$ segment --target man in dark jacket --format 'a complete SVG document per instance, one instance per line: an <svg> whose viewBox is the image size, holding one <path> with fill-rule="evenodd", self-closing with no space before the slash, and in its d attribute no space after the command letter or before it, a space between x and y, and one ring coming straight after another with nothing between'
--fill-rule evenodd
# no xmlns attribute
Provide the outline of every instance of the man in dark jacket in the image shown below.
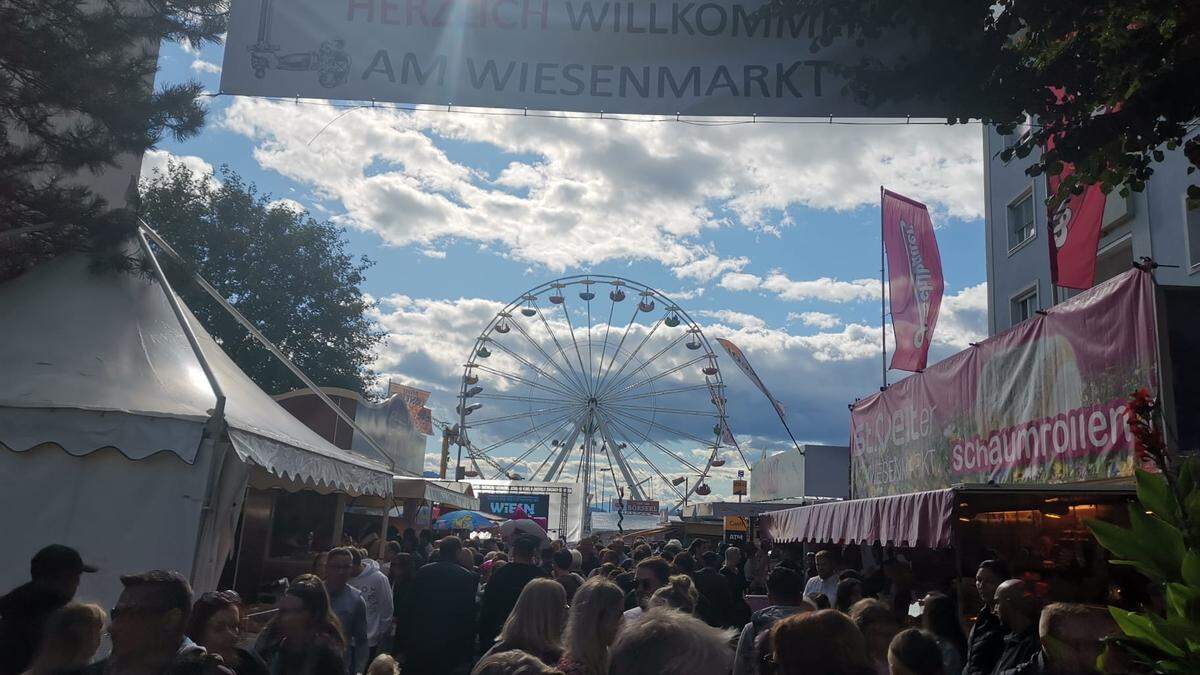
<svg viewBox="0 0 1200 675"><path fill-rule="evenodd" d="M509 562L493 574L484 591L479 618L479 651L490 649L525 585L533 579L546 576L539 565L534 564L533 557L538 548L539 542L537 538L527 534L519 533L514 538L512 542Z"/></svg>
<svg viewBox="0 0 1200 675"><path fill-rule="evenodd" d="M738 642L733 671L733 675L752 675L758 672L756 656L754 646L758 634L769 629L777 621L788 616L813 610L802 598L804 580L796 571L785 567L778 567L769 573L767 580L768 606L752 614L750 622L745 624Z"/></svg>
<svg viewBox="0 0 1200 675"><path fill-rule="evenodd" d="M1040 650L1036 609L1023 581L1016 579L1010 579L1000 584L996 592L996 613L1007 632L1003 640L1003 647L992 673L1001 673L1018 667L1032 660Z"/></svg>
<svg viewBox="0 0 1200 675"><path fill-rule="evenodd" d="M987 560L980 564L976 576L976 588L983 603L968 640L968 647L963 675L990 675L1003 648L1005 630L995 612L994 602L996 589L1008 576L1007 566L1000 560Z"/></svg>
<svg viewBox="0 0 1200 675"><path fill-rule="evenodd" d="M30 564L31 581L18 587L0 599L0 675L18 675L28 668L41 642L43 627L48 616L72 600L78 587L82 573L94 573L98 569L84 563L80 555L75 549L62 545L52 544L35 553Z"/></svg>
<svg viewBox="0 0 1200 675"><path fill-rule="evenodd" d="M700 597L696 609L696 615L710 625L716 627L726 627L732 625L736 614L733 605L733 594L728 581L719 571L720 558L714 551L705 551L701 557L703 567L694 573L693 579Z"/></svg>
<svg viewBox="0 0 1200 675"><path fill-rule="evenodd" d="M405 634L397 636L404 646L406 675L448 675L468 672L473 654L475 615L475 597L478 586L478 575L463 568L457 561L463 544L457 536L449 536L441 540L438 550L438 559L423 566L416 572L415 578L402 610L408 626Z"/></svg>

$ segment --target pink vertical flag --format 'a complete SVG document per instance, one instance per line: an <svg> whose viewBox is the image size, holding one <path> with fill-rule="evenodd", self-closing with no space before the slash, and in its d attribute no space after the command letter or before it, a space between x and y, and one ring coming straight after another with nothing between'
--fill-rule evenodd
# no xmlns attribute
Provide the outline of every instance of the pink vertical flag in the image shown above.
<svg viewBox="0 0 1200 675"><path fill-rule="evenodd" d="M940 257L930 216L925 205L884 189L882 211L884 240L889 270L890 299L895 338L895 347L890 368L916 372L925 368L944 288L944 281Z"/></svg>

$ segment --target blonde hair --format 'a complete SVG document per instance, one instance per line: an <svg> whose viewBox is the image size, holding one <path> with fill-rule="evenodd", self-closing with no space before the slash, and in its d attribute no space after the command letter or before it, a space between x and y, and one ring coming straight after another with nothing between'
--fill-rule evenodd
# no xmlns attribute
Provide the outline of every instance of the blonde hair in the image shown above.
<svg viewBox="0 0 1200 675"><path fill-rule="evenodd" d="M566 655L579 664L582 675L605 675L608 671L608 651L620 628L624 607L624 595L619 586L604 577L598 576L590 579L580 586L573 598L564 635L564 646Z"/></svg>
<svg viewBox="0 0 1200 675"><path fill-rule="evenodd" d="M649 602L650 607L668 607L693 615L698 599L698 593L690 577L681 574L669 577L668 585L658 589L653 594Z"/></svg>
<svg viewBox="0 0 1200 675"><path fill-rule="evenodd" d="M398 663L392 656L385 654L379 654L371 663L367 670L366 675L400 675L400 668Z"/></svg>
<svg viewBox="0 0 1200 675"><path fill-rule="evenodd" d="M521 592L497 639L512 648L519 649L535 654L541 654L561 650L563 629L567 613L565 590L557 581L539 577L528 582Z"/></svg>
<svg viewBox="0 0 1200 675"><path fill-rule="evenodd" d="M40 666L48 670L55 670L86 666L94 654L108 616L100 606L93 604L71 603L53 612L46 621L40 652L37 660Z"/></svg>

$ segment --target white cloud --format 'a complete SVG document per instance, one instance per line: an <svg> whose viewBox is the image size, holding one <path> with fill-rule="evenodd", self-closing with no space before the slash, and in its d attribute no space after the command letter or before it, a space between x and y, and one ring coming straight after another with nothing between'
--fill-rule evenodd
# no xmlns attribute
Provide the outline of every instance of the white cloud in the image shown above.
<svg viewBox="0 0 1200 675"><path fill-rule="evenodd" d="M143 154L140 178L144 180L152 177L156 171L165 175L169 162L181 163L190 169L194 174L212 176L214 169L212 165L200 157L189 155L176 155L168 151L159 149L151 149Z"/></svg>
<svg viewBox="0 0 1200 675"><path fill-rule="evenodd" d="M718 284L723 288L736 291L744 291L753 290L759 287L761 283L761 279L757 276L752 274L737 272L732 272L724 275Z"/></svg>
<svg viewBox="0 0 1200 675"><path fill-rule="evenodd" d="M845 281L824 277L813 280L794 281L784 273L775 270L762 281L761 288L774 293L782 299L793 301L816 300L841 303L862 300L879 299L879 280L865 279Z"/></svg>
<svg viewBox="0 0 1200 675"><path fill-rule="evenodd" d="M700 316L714 319L725 324L749 330L758 330L766 327L766 323L760 318L750 314L729 310L701 310L696 313Z"/></svg>
<svg viewBox="0 0 1200 675"><path fill-rule="evenodd" d="M973 219L982 213L982 165L976 126L902 126L872 127L753 125L685 129L671 124L624 124L593 119L551 120L360 109L320 131L344 110L322 105L302 105L243 97L231 103L223 122L226 129L251 139L258 164L307 186L319 197L341 205L343 223L377 233L387 244L429 247L444 237L474 241L521 262L539 264L552 271L615 260L654 260L673 270L677 276L703 282L720 275L723 284L736 283L745 261L723 257L702 241L704 230L723 226L761 229L779 222L783 209L795 205L842 210L875 204L879 183L931 204L935 211ZM440 139L487 144L513 159L496 177L453 160L438 145Z"/></svg>
<svg viewBox="0 0 1200 675"><path fill-rule="evenodd" d="M798 321L805 325L823 329L827 329L835 327L841 324L841 319L835 315L823 312L811 311L802 313L792 312L788 312L787 319L788 323Z"/></svg>
<svg viewBox="0 0 1200 675"><path fill-rule="evenodd" d="M222 69L220 65L198 58L197 58L191 62L191 69L198 72L207 73L219 74Z"/></svg>
<svg viewBox="0 0 1200 675"><path fill-rule="evenodd" d="M305 213L307 211L306 207L294 199L286 198L280 198L269 203L269 208L285 208L299 214Z"/></svg>
<svg viewBox="0 0 1200 675"><path fill-rule="evenodd" d="M961 350L967 348L971 342L977 342L987 337L987 284L985 282L964 289L955 294L943 296L935 331L935 340Z"/></svg>
<svg viewBox="0 0 1200 675"><path fill-rule="evenodd" d="M420 251L423 256L434 259L444 259L448 256L446 250L430 249L423 249Z"/></svg>

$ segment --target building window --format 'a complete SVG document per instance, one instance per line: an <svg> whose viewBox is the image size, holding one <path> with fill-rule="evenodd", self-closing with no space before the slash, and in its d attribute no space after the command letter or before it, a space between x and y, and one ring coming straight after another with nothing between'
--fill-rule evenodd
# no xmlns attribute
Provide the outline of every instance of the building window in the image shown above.
<svg viewBox="0 0 1200 675"><path fill-rule="evenodd" d="M1200 199L1185 198L1185 224L1190 272L1200 270Z"/></svg>
<svg viewBox="0 0 1200 675"><path fill-rule="evenodd" d="M1035 231L1034 201L1031 190L1007 206L1007 216L1010 251L1034 237Z"/></svg>
<svg viewBox="0 0 1200 675"><path fill-rule="evenodd" d="M1028 290L1014 297L1011 301L1010 313L1011 315L1011 325L1015 325L1034 316L1039 308L1038 293L1037 287L1035 286Z"/></svg>

